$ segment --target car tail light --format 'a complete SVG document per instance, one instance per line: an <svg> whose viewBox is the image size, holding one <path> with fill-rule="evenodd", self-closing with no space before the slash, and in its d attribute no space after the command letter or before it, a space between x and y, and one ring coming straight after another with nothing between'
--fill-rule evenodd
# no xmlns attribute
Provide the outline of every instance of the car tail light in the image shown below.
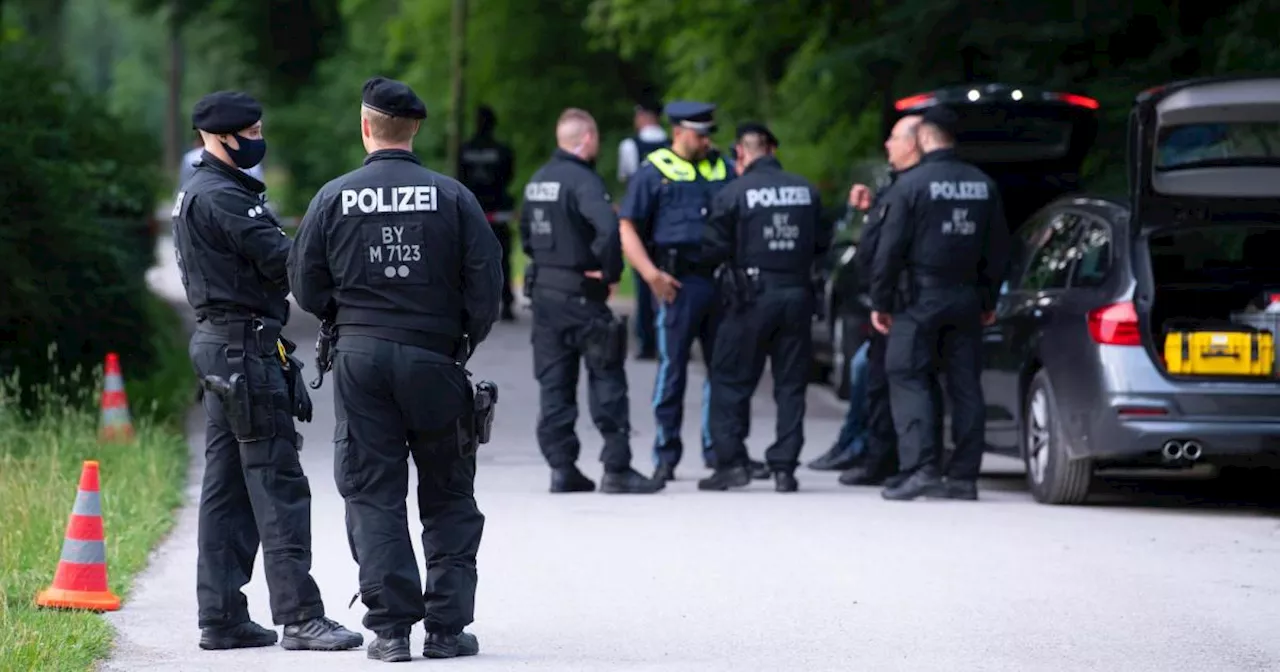
<svg viewBox="0 0 1280 672"><path fill-rule="evenodd" d="M1098 101L1092 98L1080 95L1067 93L1055 93L1051 96L1060 101L1068 104L1093 110L1099 109L1100 105Z"/></svg>
<svg viewBox="0 0 1280 672"><path fill-rule="evenodd" d="M1087 318L1090 336L1097 344L1128 346L1141 346L1141 332L1137 314L1132 302L1123 302L1102 307L1089 312Z"/></svg>
<svg viewBox="0 0 1280 672"><path fill-rule="evenodd" d="M895 102L895 108L899 111L905 110L922 105L934 102L936 100L935 95L928 93L910 96L900 99Z"/></svg>

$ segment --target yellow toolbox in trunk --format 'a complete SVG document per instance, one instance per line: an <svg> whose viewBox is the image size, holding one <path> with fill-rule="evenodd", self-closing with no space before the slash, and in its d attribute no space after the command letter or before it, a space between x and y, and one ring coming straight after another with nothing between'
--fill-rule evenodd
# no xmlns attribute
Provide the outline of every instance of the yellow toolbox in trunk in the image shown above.
<svg viewBox="0 0 1280 672"><path fill-rule="evenodd" d="M1237 376L1272 376L1274 365L1274 336L1270 333L1242 327L1237 329L1189 330L1172 330L1167 333L1164 346L1165 363L1169 372L1176 375Z"/></svg>

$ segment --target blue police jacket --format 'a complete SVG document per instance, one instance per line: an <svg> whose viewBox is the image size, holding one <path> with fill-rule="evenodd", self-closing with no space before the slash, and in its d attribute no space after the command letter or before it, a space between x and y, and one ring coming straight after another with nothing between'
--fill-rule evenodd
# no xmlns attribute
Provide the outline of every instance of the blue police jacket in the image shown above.
<svg viewBox="0 0 1280 672"><path fill-rule="evenodd" d="M695 164L680 157L670 149L664 147L650 153L629 183L618 217L634 222L643 241L657 247L692 246L695 255L702 242L703 229L713 196L735 176L730 163L719 156L714 160L703 159Z"/></svg>

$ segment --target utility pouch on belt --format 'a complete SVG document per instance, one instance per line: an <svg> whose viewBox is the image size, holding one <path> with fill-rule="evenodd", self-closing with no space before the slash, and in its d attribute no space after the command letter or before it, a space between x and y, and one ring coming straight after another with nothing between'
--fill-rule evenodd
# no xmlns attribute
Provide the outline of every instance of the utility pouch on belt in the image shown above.
<svg viewBox="0 0 1280 672"><path fill-rule="evenodd" d="M624 363L628 344L628 320L627 316L596 320L589 327L585 341L584 354L590 367L598 369L614 368Z"/></svg>
<svg viewBox="0 0 1280 672"><path fill-rule="evenodd" d="M473 406L475 444L484 444L490 441L496 405L498 398L498 389L495 383L488 381L482 381L475 386Z"/></svg>

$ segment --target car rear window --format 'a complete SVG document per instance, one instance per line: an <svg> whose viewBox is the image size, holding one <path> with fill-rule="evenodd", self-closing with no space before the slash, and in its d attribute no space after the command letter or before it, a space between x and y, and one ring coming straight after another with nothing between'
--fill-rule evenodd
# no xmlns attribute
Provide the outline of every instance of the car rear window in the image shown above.
<svg viewBox="0 0 1280 672"><path fill-rule="evenodd" d="M1206 167L1264 165L1280 165L1280 122L1248 122L1180 125L1161 129L1158 135L1156 151L1156 170L1174 170Z"/></svg>
<svg viewBox="0 0 1280 672"><path fill-rule="evenodd" d="M957 151L962 158L977 164L998 163L1051 161L1063 158L1070 151L1073 125L1069 120L1035 115L1029 111L1011 112L999 109L977 108L962 111L957 136Z"/></svg>

